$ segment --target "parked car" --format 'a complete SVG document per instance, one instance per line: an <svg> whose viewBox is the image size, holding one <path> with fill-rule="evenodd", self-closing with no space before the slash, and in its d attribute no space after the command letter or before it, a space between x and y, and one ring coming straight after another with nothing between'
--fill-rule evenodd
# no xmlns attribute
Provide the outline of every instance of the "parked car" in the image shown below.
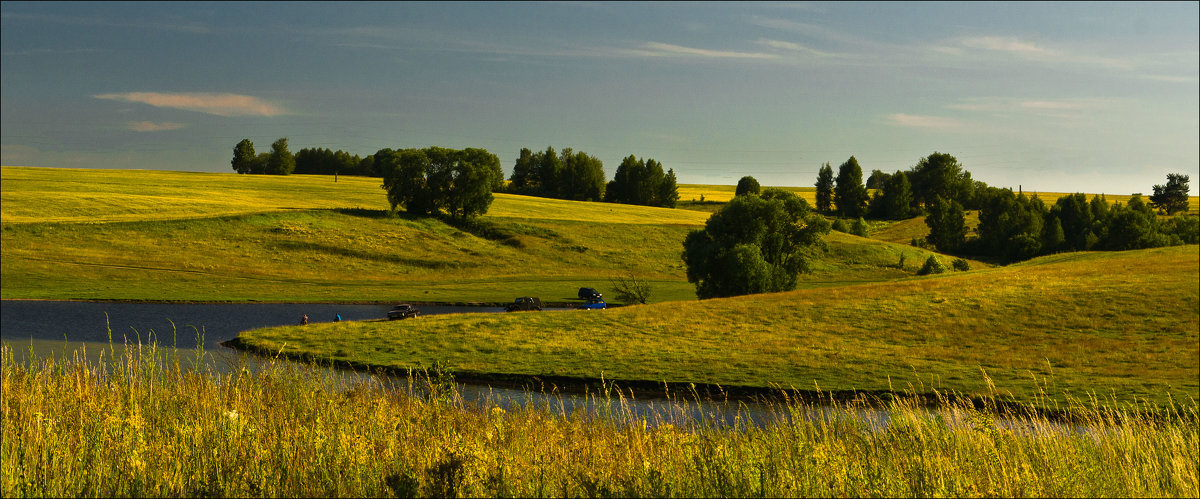
<svg viewBox="0 0 1200 499"><path fill-rule="evenodd" d="M393 307L387 314L388 320L395 320L415 317L420 313L417 308L409 304L401 304Z"/></svg>
<svg viewBox="0 0 1200 499"><path fill-rule="evenodd" d="M578 298L583 300L596 299L600 299L603 295L594 288L584 288L580 288L578 292Z"/></svg>
<svg viewBox="0 0 1200 499"><path fill-rule="evenodd" d="M506 312L521 311L542 311L542 303L538 297L519 297L512 303L508 304L505 308Z"/></svg>
<svg viewBox="0 0 1200 499"><path fill-rule="evenodd" d="M579 307L580 309L587 310L601 310L606 309L606 303L602 299L598 298L591 298L586 300L584 304Z"/></svg>

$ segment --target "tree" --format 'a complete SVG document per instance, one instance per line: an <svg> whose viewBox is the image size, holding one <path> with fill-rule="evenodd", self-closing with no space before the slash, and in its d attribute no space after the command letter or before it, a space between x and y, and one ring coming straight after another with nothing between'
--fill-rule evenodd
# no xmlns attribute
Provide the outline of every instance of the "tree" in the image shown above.
<svg viewBox="0 0 1200 499"><path fill-rule="evenodd" d="M288 149L288 142L287 138L280 138L272 144L272 149L267 162L267 173L277 175L288 175L292 173L296 166L294 155Z"/></svg>
<svg viewBox="0 0 1200 499"><path fill-rule="evenodd" d="M876 169L877 170L872 170L871 174L867 179L865 185L866 189L882 189L891 175L888 174Z"/></svg>
<svg viewBox="0 0 1200 499"><path fill-rule="evenodd" d="M1167 185L1153 185L1154 194L1149 197L1150 204L1159 211L1168 215L1173 215L1178 212L1187 212L1189 205L1188 199L1189 189L1189 176L1181 174L1167 174Z"/></svg>
<svg viewBox="0 0 1200 499"><path fill-rule="evenodd" d="M947 200L938 196L934 200L929 213L924 220L930 230L927 240L937 249L942 252L957 252L963 245L967 231L964 212L962 207L957 201Z"/></svg>
<svg viewBox="0 0 1200 499"><path fill-rule="evenodd" d="M823 217L810 213L807 204L792 193L777 189L767 189L762 196L751 194L736 197L709 218L704 229L692 231L685 239L683 256L689 282L695 283L698 298L705 298L790 290L795 288L798 273L809 271L807 252L823 243L820 236L829 232L829 224Z"/></svg>
<svg viewBox="0 0 1200 499"><path fill-rule="evenodd" d="M495 169L499 160L491 153L482 149L471 149L457 150L438 147L429 147L424 149L406 149L399 151L384 148L375 154L374 164L382 173L384 181L383 185L393 210L403 207L408 213L416 215L438 215L442 213L459 220L486 213L493 199L492 189L498 176Z"/></svg>
<svg viewBox="0 0 1200 499"><path fill-rule="evenodd" d="M898 171L886 177L882 186L872 198L870 207L872 215L877 218L895 220L911 218L915 213L910 183L906 172Z"/></svg>
<svg viewBox="0 0 1200 499"><path fill-rule="evenodd" d="M540 182L537 176L541 159L536 157L529 148L522 148L519 153L519 156L514 165L512 174L509 179L511 192L525 194L535 191L540 188Z"/></svg>
<svg viewBox="0 0 1200 499"><path fill-rule="evenodd" d="M759 194L761 189L758 181L753 176L743 176L738 182L735 189L735 196L742 196L748 194Z"/></svg>
<svg viewBox="0 0 1200 499"><path fill-rule="evenodd" d="M862 171L855 157L851 157L839 167L839 172L835 181L834 194L834 202L840 215L849 218L856 218L865 214L867 203L869 199L868 194L862 182Z"/></svg>
<svg viewBox="0 0 1200 499"><path fill-rule="evenodd" d="M557 187L562 167L561 159L553 147L548 146L540 158L541 160L537 167L537 175L540 182L538 194L547 197L558 197L558 191Z"/></svg>
<svg viewBox="0 0 1200 499"><path fill-rule="evenodd" d="M618 300L626 304L646 304L651 294L651 287L646 281L641 279L630 270L625 276L615 276L610 278L610 283L615 291L615 295Z"/></svg>
<svg viewBox="0 0 1200 499"><path fill-rule="evenodd" d="M253 142L248 139L242 139L234 148L233 156L231 163L233 170L240 174L247 174L252 173L255 168L256 154Z"/></svg>
<svg viewBox="0 0 1200 499"><path fill-rule="evenodd" d="M816 189L816 209L819 213L826 214L831 213L832 205L834 182L834 178L831 166L827 161L820 169L817 180L815 185Z"/></svg>
<svg viewBox="0 0 1200 499"><path fill-rule="evenodd" d="M661 207L675 208L679 198L677 182L677 179L673 169L669 169L663 181L658 184L653 205Z"/></svg>
<svg viewBox="0 0 1200 499"><path fill-rule="evenodd" d="M973 193L975 185L969 173L964 170L953 155L936 152L922 159L910 171L910 180L915 201L927 207L932 204L934 198L940 195L943 199L956 201L965 206L969 205L974 206Z"/></svg>

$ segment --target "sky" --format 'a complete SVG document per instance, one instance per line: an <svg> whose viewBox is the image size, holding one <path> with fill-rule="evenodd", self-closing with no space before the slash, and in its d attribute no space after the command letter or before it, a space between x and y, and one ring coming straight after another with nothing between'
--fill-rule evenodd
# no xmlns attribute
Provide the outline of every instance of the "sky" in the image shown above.
<svg viewBox="0 0 1200 499"><path fill-rule="evenodd" d="M679 183L732 185L748 174L765 186L812 186L823 163L837 167L853 155L865 172L907 170L934 151L953 154L976 181L1025 191L1148 194L1171 173L1189 174L1192 196L1200 191L1200 6L1197 2L675 3L557 2L369 3L7 2L0 3L0 156L2 165L230 172L233 145L248 137L262 153L279 137L287 137L292 152L317 146L367 156L382 148L481 147L497 155L508 175L520 149L571 148L600 158L610 179L624 157L653 158L676 172Z"/></svg>

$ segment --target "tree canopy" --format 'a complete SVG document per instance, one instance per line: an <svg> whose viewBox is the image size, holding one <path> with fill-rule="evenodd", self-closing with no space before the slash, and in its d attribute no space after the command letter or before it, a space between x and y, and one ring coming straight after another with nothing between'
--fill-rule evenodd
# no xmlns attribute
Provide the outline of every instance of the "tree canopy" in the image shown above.
<svg viewBox="0 0 1200 499"><path fill-rule="evenodd" d="M618 203L674 208L678 199L678 192L675 175L673 169L664 172L661 163L651 158L643 159L630 155L624 159L618 167L613 180L607 183L603 200Z"/></svg>
<svg viewBox="0 0 1200 499"><path fill-rule="evenodd" d="M398 151L391 149L382 149L375 154L374 163L383 176L383 186L393 210L403 207L408 213L418 215L435 215L444 213L453 218L462 219L486 213L493 199L492 189L502 178L502 174L497 172L499 161L496 156L482 149L471 149L457 150L438 147L429 147L424 149L406 149Z"/></svg>
<svg viewBox="0 0 1200 499"><path fill-rule="evenodd" d="M1150 204L1155 208L1168 215L1173 215L1178 212L1187 212L1189 204L1188 198L1189 190L1189 176L1181 174L1168 174L1166 185L1153 185L1153 194L1149 198Z"/></svg>
<svg viewBox="0 0 1200 499"><path fill-rule="evenodd" d="M867 191L863 184L862 170L855 156L851 157L839 167L839 172L836 178L833 196L833 200L837 207L838 215L849 218L856 218L866 214L867 203L869 199Z"/></svg>
<svg viewBox="0 0 1200 499"><path fill-rule="evenodd" d="M832 168L830 164L826 162L819 171L817 180L815 184L816 190L816 210L821 213L830 213L832 209L834 178Z"/></svg>
<svg viewBox="0 0 1200 499"><path fill-rule="evenodd" d="M806 202L790 192L779 189L765 189L761 195L751 194L736 197L709 218L704 229L692 231L685 239L683 256L689 281L695 284L698 298L706 298L791 290L796 286L798 273L809 271L807 251L823 243L820 236L829 232L829 223L821 216L811 213Z"/></svg>
<svg viewBox="0 0 1200 499"><path fill-rule="evenodd" d="M748 194L759 194L761 189L759 182L753 176L743 176L738 182L735 189L735 196L742 196Z"/></svg>

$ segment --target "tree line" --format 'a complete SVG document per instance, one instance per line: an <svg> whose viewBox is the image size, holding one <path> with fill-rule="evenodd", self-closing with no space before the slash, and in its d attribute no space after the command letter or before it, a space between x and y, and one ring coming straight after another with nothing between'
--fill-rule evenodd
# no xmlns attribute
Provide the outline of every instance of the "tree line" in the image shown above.
<svg viewBox="0 0 1200 499"><path fill-rule="evenodd" d="M461 161L443 148L422 148L433 169L425 173L427 183L432 172L435 183L443 181L442 170L458 171L441 163L482 161L495 170L498 180L491 183L490 192L501 192L580 201L600 201L674 208L679 197L675 173L672 168L664 172L661 163L651 158L643 159L630 155L622 161L613 180L606 182L602 161L594 156L568 147L557 153L552 146L543 151L534 152L522 147L507 185L497 159L480 160L488 151L470 148L462 150L470 159ZM327 148L304 148L294 155L289 152L287 138L282 138L273 143L271 153L256 154L252 140L244 139L234 147L232 166L237 173L286 175L291 174L350 175L385 178L385 186L396 185L406 193L397 195L393 208L402 207L413 213L444 210L459 201L424 199L420 196L450 196L448 188L423 194L409 191L417 184L415 172L420 169L410 164L403 169L406 180L397 180L400 153L416 149L382 149L375 154L363 157L340 150L334 151ZM411 153L409 161L417 161ZM410 210L406 207L411 203L415 208Z"/></svg>
<svg viewBox="0 0 1200 499"><path fill-rule="evenodd" d="M862 219L898 220L923 215L931 232L924 241L943 252L992 257L1008 261L1016 261L1062 251L1137 249L1200 242L1200 219L1192 217L1159 218L1155 212L1170 215L1187 210L1188 176L1169 173L1167 185L1155 185L1149 204L1136 195L1126 204L1109 204L1101 194L1090 201L1081 193L1064 196L1049 207L1039 199L974 180L953 155L935 152L919 160L911 169L888 174L876 169L863 183L861 166L853 155L840 166L835 178L831 164L825 163L819 170L816 182L816 208L819 213L858 220L846 232L866 232ZM967 227L965 212L978 209L979 223L972 233Z"/></svg>

